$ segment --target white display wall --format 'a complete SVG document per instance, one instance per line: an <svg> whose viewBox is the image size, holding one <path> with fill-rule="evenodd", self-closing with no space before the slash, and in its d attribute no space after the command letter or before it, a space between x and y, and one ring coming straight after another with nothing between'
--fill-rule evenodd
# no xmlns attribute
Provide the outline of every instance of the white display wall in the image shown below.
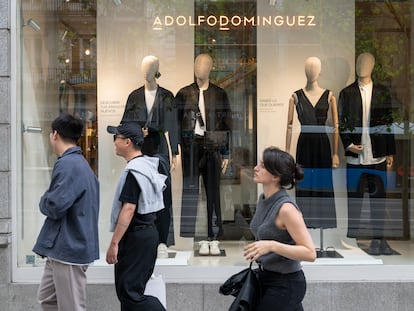
<svg viewBox="0 0 414 311"><path fill-rule="evenodd" d="M341 89L354 81L355 54L354 21L355 9L353 1L330 0L310 1L290 0L288 1L258 1L257 16L281 16L276 20L278 24L265 27L257 27L257 66L257 91L258 95L257 110L257 137L259 158L262 151L266 146L273 145L277 146L284 150L285 146L289 100L295 91L306 86L305 68L304 64L307 57L316 56L321 60L322 66L320 77L318 82L321 87L332 91L337 99ZM341 168L333 171L338 225L337 229L329 229L324 233L325 245L341 247L342 241L355 245L355 241L346 238L347 214L345 171ZM293 156L296 152L296 142L300 130L295 111L292 142L290 151ZM341 163L341 167L345 167L342 149L342 145L339 141L339 152ZM317 231L312 234L316 245L319 246L319 232Z"/></svg>
<svg viewBox="0 0 414 311"><path fill-rule="evenodd" d="M141 60L148 55L153 55L159 58L161 76L158 80L159 85L171 91L175 94L180 88L193 82L194 40L194 27L172 27L160 29L156 23L156 15L164 21L164 16L192 16L194 12L193 2L182 0L171 3L163 2L153 2L137 0L122 1L122 5L115 6L113 1L107 0L98 2L97 21L97 58L98 76L97 89L98 99L99 176L101 183L100 242L101 240L101 252L106 250L110 238L109 231L109 218L113 195L119 175L125 164L123 159L115 155L112 136L106 133L106 125L116 125L120 122L128 95L133 90L143 85L144 81L141 72Z"/></svg>

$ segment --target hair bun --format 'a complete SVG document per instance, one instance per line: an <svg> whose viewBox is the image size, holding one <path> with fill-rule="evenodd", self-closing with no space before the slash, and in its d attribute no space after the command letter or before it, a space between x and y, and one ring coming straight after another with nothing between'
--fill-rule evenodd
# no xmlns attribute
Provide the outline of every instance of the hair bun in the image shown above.
<svg viewBox="0 0 414 311"><path fill-rule="evenodd" d="M295 167L294 178L297 181L299 181L303 179L304 177L304 173L302 167L300 165L296 163Z"/></svg>

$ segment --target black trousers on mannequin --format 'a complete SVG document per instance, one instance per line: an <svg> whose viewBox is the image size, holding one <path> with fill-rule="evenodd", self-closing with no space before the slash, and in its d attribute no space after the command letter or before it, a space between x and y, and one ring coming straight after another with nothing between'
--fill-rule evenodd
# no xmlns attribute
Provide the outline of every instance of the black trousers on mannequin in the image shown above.
<svg viewBox="0 0 414 311"><path fill-rule="evenodd" d="M386 161L381 163L372 165L357 165L347 164L347 177L348 199L348 232L346 236L356 238L363 238L380 239L384 238L384 230L386 211L386 195L385 191L386 185ZM369 194L369 206L370 216L368 224L361 225L361 213L363 205L365 192ZM355 183L356 179L354 173L359 177Z"/></svg>
<svg viewBox="0 0 414 311"><path fill-rule="evenodd" d="M172 217L172 208L171 187L167 187L163 192L164 198L164 208L156 213L157 215L156 226L159 233L159 242L167 245L168 246L174 244L174 234L171 221Z"/></svg>
<svg viewBox="0 0 414 311"><path fill-rule="evenodd" d="M158 170L162 174L167 176L165 183L166 187L163 192L164 209L157 212L157 217L156 224L159 234L159 243L163 243L168 246L174 244L174 232L172 218L173 220L172 199L172 192L171 179L169 159L161 154L156 154L160 161Z"/></svg>
<svg viewBox="0 0 414 311"><path fill-rule="evenodd" d="M221 235L222 231L221 206L220 203L220 187L221 157L218 148L211 148L205 145L204 137L191 136L193 137L186 137L182 139L182 159L183 183L180 235L183 237L194 237L197 212L197 208L199 189L199 176L202 175L207 201L207 215L208 237L214 237L213 226L213 211L216 216L216 223L220 230L217 235Z"/></svg>

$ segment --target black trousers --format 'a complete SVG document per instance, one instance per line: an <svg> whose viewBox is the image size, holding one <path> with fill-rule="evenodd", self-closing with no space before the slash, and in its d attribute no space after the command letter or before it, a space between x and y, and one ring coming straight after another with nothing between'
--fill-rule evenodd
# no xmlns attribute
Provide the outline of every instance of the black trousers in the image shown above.
<svg viewBox="0 0 414 311"><path fill-rule="evenodd" d="M259 278L262 289L262 296L255 311L267 311L271 310L276 311L303 311L302 302L306 292L306 280L303 271L301 270L297 272L286 274L259 270Z"/></svg>
<svg viewBox="0 0 414 311"><path fill-rule="evenodd" d="M206 195L207 205L207 215L208 237L214 237L213 226L213 212L216 217L216 223L219 228L219 235L222 231L222 224L220 198L221 156L218 149L210 148L206 148L203 138L189 137L191 138L183 138L182 145L182 155L183 185L182 200L180 235L184 237L194 237L197 212L197 208L199 189L199 177L202 176Z"/></svg>
<svg viewBox="0 0 414 311"><path fill-rule="evenodd" d="M162 311L166 310L156 297L144 295L145 287L153 272L157 255L158 237L158 233L155 226L149 226L142 228L138 228L134 231L127 231L119 243L118 258L118 262L115 266L115 284L117 296L121 304L121 311L147 311L149 310Z"/></svg>
<svg viewBox="0 0 414 311"><path fill-rule="evenodd" d="M173 213L172 208L172 196L171 181L171 177L172 176L168 175L169 180L166 181L166 188L163 193L164 208L156 213L157 215L156 225L159 233L159 243L163 243L168 246L174 244L174 232L172 220Z"/></svg>
<svg viewBox="0 0 414 311"><path fill-rule="evenodd" d="M372 238L377 239L384 238L384 230L386 211L386 161L381 163L372 165L357 165L347 164L347 178L348 200L348 229L347 236L354 238ZM364 221L361 213L363 206L365 192L369 197L369 218Z"/></svg>
<svg viewBox="0 0 414 311"><path fill-rule="evenodd" d="M165 199L164 202L164 209L161 210L156 213L157 215L156 225L159 233L159 243L163 243L167 245L167 246L175 244L174 243L174 239L171 218L172 220L172 207L170 203L170 205L166 204Z"/></svg>

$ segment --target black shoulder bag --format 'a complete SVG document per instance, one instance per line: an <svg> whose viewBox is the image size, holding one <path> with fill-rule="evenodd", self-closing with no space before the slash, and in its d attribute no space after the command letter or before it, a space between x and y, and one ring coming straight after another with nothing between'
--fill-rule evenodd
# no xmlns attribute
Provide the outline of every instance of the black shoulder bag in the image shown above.
<svg viewBox="0 0 414 311"><path fill-rule="evenodd" d="M258 278L257 273L252 267L252 261L249 267L233 275L229 278L220 286L219 293L226 295L231 295L236 297L235 299L229 308L229 311L252 311L257 304L257 302L260 297L261 293L261 289L260 282Z"/></svg>

